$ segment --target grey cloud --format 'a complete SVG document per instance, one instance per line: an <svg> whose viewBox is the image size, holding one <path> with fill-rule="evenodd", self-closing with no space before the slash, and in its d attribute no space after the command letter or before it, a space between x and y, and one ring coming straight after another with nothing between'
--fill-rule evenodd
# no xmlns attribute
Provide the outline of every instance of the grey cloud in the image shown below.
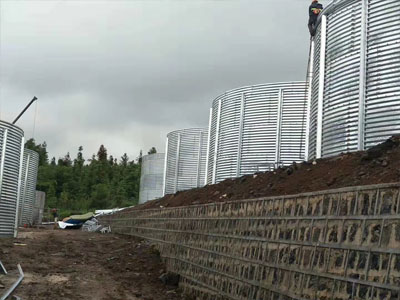
<svg viewBox="0 0 400 300"><path fill-rule="evenodd" d="M308 0L259 1L170 1L0 1L1 18L0 23L0 95L2 103L2 118L12 119L34 94L40 98L35 136L38 141L47 140L51 156L62 156L68 151L75 153L78 146L83 144L87 158L103 143L115 157L127 151L132 158L142 149L146 150L154 145L160 150L164 149L165 136L169 131L186 127L206 127L208 123L208 110L213 99L226 90L244 85L278 81L304 80L308 49L307 14ZM32 133L33 113L32 109L20 122L28 135Z"/></svg>

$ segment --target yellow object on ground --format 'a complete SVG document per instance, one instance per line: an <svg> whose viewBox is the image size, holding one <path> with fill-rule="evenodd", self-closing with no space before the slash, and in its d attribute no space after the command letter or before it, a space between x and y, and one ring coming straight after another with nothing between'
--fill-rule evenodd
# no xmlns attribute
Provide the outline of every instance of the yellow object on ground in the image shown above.
<svg viewBox="0 0 400 300"><path fill-rule="evenodd" d="M68 218L74 220L79 220L84 221L89 219L93 217L94 215L94 213L92 212L88 212L88 213L81 215L73 215Z"/></svg>

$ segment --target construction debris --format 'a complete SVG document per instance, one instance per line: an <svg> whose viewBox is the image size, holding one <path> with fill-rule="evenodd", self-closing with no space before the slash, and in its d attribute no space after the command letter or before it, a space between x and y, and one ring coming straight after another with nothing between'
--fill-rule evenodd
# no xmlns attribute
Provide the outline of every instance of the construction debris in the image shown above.
<svg viewBox="0 0 400 300"><path fill-rule="evenodd" d="M0 298L0 300L6 300L14 291L22 281L24 278L24 273L20 264L17 265L19 276L16 282L9 288L6 291ZM18 297L14 297L15 299L19 299Z"/></svg>
<svg viewBox="0 0 400 300"><path fill-rule="evenodd" d="M8 274L6 269L1 261L0 262L0 268L3 274L7 275Z"/></svg>
<svg viewBox="0 0 400 300"><path fill-rule="evenodd" d="M58 222L58 227L62 229L77 229L82 227L82 231L95 232L99 232L104 233L111 232L111 229L109 227L105 227L100 225L95 217L99 216L112 214L120 211L126 208L113 208L115 209L97 210L96 209L95 213L90 212L85 214L79 215L72 215Z"/></svg>
<svg viewBox="0 0 400 300"><path fill-rule="evenodd" d="M58 222L58 224L59 228L64 229L74 229L81 228L84 223L88 220L92 219L94 217L94 213L90 212L82 215L72 215L69 217L65 218L61 221Z"/></svg>
<svg viewBox="0 0 400 300"><path fill-rule="evenodd" d="M86 221L82 226L82 231L90 232L94 232L107 233L111 232L111 228L108 226L106 226L100 225L97 219L93 217L92 219Z"/></svg>

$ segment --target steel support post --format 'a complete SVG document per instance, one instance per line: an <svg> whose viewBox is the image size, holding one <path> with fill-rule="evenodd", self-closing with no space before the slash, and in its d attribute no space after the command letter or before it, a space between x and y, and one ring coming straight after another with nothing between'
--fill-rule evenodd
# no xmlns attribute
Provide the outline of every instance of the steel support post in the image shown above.
<svg viewBox="0 0 400 300"><path fill-rule="evenodd" d="M28 176L29 172L30 160L31 155L28 153L25 169L24 180L24 185L23 192L21 198L21 218L21 222L23 222L22 218L24 215L26 210L25 203L27 186ZM21 223L21 225L25 225L23 224Z"/></svg>
<svg viewBox="0 0 400 300"><path fill-rule="evenodd" d="M24 152L25 146L24 148L25 141L24 137L22 137L21 141L20 162L19 167L18 186L17 197L16 212L14 230L14 237L17 237L18 229L19 214L19 210L21 199L21 194L22 176L23 164L24 156Z"/></svg>
<svg viewBox="0 0 400 300"><path fill-rule="evenodd" d="M210 108L209 119L208 129L207 146L206 158L205 173L204 184L206 185L209 183L208 178L209 163L210 153L210 146L211 132L212 120L213 108Z"/></svg>
<svg viewBox="0 0 400 300"><path fill-rule="evenodd" d="M310 63L308 69L309 69L309 73L307 75L308 80L307 103L307 109L306 113L307 115L306 124L305 145L305 156L304 154L305 161L309 161L309 140L310 124L311 112L312 90L312 86L314 71L314 58L315 42L313 38L311 42Z"/></svg>
<svg viewBox="0 0 400 300"><path fill-rule="evenodd" d="M166 143L165 156L164 161L164 165L163 186L163 196L167 195L166 194L166 184L167 170L168 152L169 142L169 138L167 137Z"/></svg>
<svg viewBox="0 0 400 300"><path fill-rule="evenodd" d="M7 146L8 130L9 129L5 129L3 133L3 141L1 157L0 168L0 198L1 200L3 182L4 172L5 158Z"/></svg>
<svg viewBox="0 0 400 300"><path fill-rule="evenodd" d="M241 99L240 114L239 128L238 139L237 159L236 173L236 177L240 177L241 167L242 147L243 133L244 115L245 97L245 93L242 93Z"/></svg>
<svg viewBox="0 0 400 300"><path fill-rule="evenodd" d="M177 191L178 185L178 175L179 169L180 153L181 135L179 132L178 137L177 147L176 158L175 171L174 188L174 193L178 192Z"/></svg>
<svg viewBox="0 0 400 300"><path fill-rule="evenodd" d="M203 132L200 132L199 137L199 142L198 155L196 175L196 187L200 187L200 173L201 169L200 167L201 163L202 147Z"/></svg>
<svg viewBox="0 0 400 300"><path fill-rule="evenodd" d="M281 138L281 130L282 116L283 96L283 89L279 89L278 94L278 99L277 118L276 136L275 153L275 163L278 164L279 164L280 160L280 156Z"/></svg>
<svg viewBox="0 0 400 300"><path fill-rule="evenodd" d="M216 183L216 172L218 155L218 151L220 124L221 113L222 103L222 99L220 99L218 105L217 119L216 130L215 140L214 149L213 171L212 181L212 185Z"/></svg>
<svg viewBox="0 0 400 300"><path fill-rule="evenodd" d="M24 274L22 269L20 265L18 264L17 266L19 274L19 276L17 280L0 298L0 300L6 300L18 286L22 281L24 278Z"/></svg>
<svg viewBox="0 0 400 300"><path fill-rule="evenodd" d="M358 150L361 151L365 149L365 118L366 90L366 86L367 52L367 34L368 12L368 0L362 0L361 25L360 50L360 63L359 86L359 100L358 123Z"/></svg>
<svg viewBox="0 0 400 300"><path fill-rule="evenodd" d="M321 38L320 61L320 68L319 81L318 104L317 127L316 153L316 157L317 159L322 157L322 140L323 118L324 95L325 79L325 70L326 52L327 30L327 16L322 14L321 29Z"/></svg>
<svg viewBox="0 0 400 300"><path fill-rule="evenodd" d="M9 274L8 273L6 269L0 260L0 271L5 275Z"/></svg>

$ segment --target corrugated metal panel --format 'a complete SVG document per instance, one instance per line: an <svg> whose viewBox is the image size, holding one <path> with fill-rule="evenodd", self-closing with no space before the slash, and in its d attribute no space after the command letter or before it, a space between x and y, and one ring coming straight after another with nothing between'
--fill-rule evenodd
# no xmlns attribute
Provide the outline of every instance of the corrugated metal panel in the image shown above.
<svg viewBox="0 0 400 300"><path fill-rule="evenodd" d="M321 42L321 27L318 27L314 40L315 45L314 50L315 51L314 56L313 70L310 71L313 73L313 80L311 85L312 89L311 93L310 118L309 123L310 121L309 136L309 150L308 157L312 158L316 157L317 134L317 130L318 98L318 93L320 70L320 62Z"/></svg>
<svg viewBox="0 0 400 300"><path fill-rule="evenodd" d="M152 200L159 198L163 196L163 189L165 154L163 153L157 153L153 154L142 156L141 175L140 184L139 203L141 204L146 202Z"/></svg>
<svg viewBox="0 0 400 300"><path fill-rule="evenodd" d="M318 157L317 130L318 126L316 115L318 108L318 98L320 62L324 54L325 62L323 105L321 154L324 158L346 152L367 149L385 140L392 135L400 133L400 0L342 0L333 2L323 13L327 19L326 52L321 54L319 48L322 36L320 25L315 38L315 45L314 76L312 88L309 141L309 159Z"/></svg>
<svg viewBox="0 0 400 300"><path fill-rule="evenodd" d="M21 226L26 224L29 225L33 224L33 209L36 198L36 190L37 178L39 162L39 154L32 150L28 149L24 149L23 160L21 184L20 183L19 217L19 225Z"/></svg>
<svg viewBox="0 0 400 300"><path fill-rule="evenodd" d="M277 164L290 164L294 161L300 161L304 160L307 88L305 82L292 82L289 83L263 84L243 87L229 91L218 97L214 100L212 109L210 137L210 145L207 180L208 183L217 183L225 179L272 169Z"/></svg>
<svg viewBox="0 0 400 300"><path fill-rule="evenodd" d="M218 143L216 166L218 171L216 174L216 181L219 182L221 178L235 177L236 173L236 166L235 162L237 158L237 152L239 136L239 120L242 95L242 91L237 93L231 91L224 94L224 99L221 99L220 119L219 126L219 139L214 143Z"/></svg>
<svg viewBox="0 0 400 300"><path fill-rule="evenodd" d="M295 87L288 89L282 89L282 95L283 99L281 117L281 130L279 150L279 159L283 165L287 165L291 164L295 161L304 160L305 141L306 109L306 100L305 87L301 85L302 86Z"/></svg>
<svg viewBox="0 0 400 300"><path fill-rule="evenodd" d="M23 131L19 128L13 125L3 121L0 121L0 236L13 236L16 223L16 216L18 195L19 177L21 165L21 156L23 140Z"/></svg>
<svg viewBox="0 0 400 300"><path fill-rule="evenodd" d="M36 195L33 210L33 224L41 224L43 219L44 207L45 205L46 193L42 191L36 191Z"/></svg>
<svg viewBox="0 0 400 300"><path fill-rule="evenodd" d="M239 146L242 148L242 153L239 176L267 170L270 168L269 164L275 162L277 134L278 126L278 117L281 91L279 86L254 86L251 92L245 93L245 100L243 132L242 145ZM229 177L218 177L218 182Z"/></svg>
<svg viewBox="0 0 400 300"><path fill-rule="evenodd" d="M216 146L214 137L215 137L217 130L217 125L218 105L217 108L212 107L210 117L211 119L209 123L210 124L209 135L210 135L208 139L209 143L209 147L207 155L208 159L207 172L207 176L206 183L211 182L212 178L213 178L213 174L215 159L214 160L215 146Z"/></svg>
<svg viewBox="0 0 400 300"><path fill-rule="evenodd" d="M203 186L206 169L206 160L208 133L208 129L198 128L173 131L167 135L167 146L165 179L164 194L172 194L176 192L189 189Z"/></svg>
<svg viewBox="0 0 400 300"><path fill-rule="evenodd" d="M368 148L384 140L390 135L396 133L400 133L400 0L388 0L382 1L374 0L370 0L368 10L368 35L367 58L367 91L366 89L365 146Z"/></svg>
<svg viewBox="0 0 400 300"><path fill-rule="evenodd" d="M323 125L322 156L330 156L342 152L353 151L357 149L358 113L360 58L361 25L361 1L355 3L351 3L342 10L335 11L328 17L325 74L325 79Z"/></svg>

